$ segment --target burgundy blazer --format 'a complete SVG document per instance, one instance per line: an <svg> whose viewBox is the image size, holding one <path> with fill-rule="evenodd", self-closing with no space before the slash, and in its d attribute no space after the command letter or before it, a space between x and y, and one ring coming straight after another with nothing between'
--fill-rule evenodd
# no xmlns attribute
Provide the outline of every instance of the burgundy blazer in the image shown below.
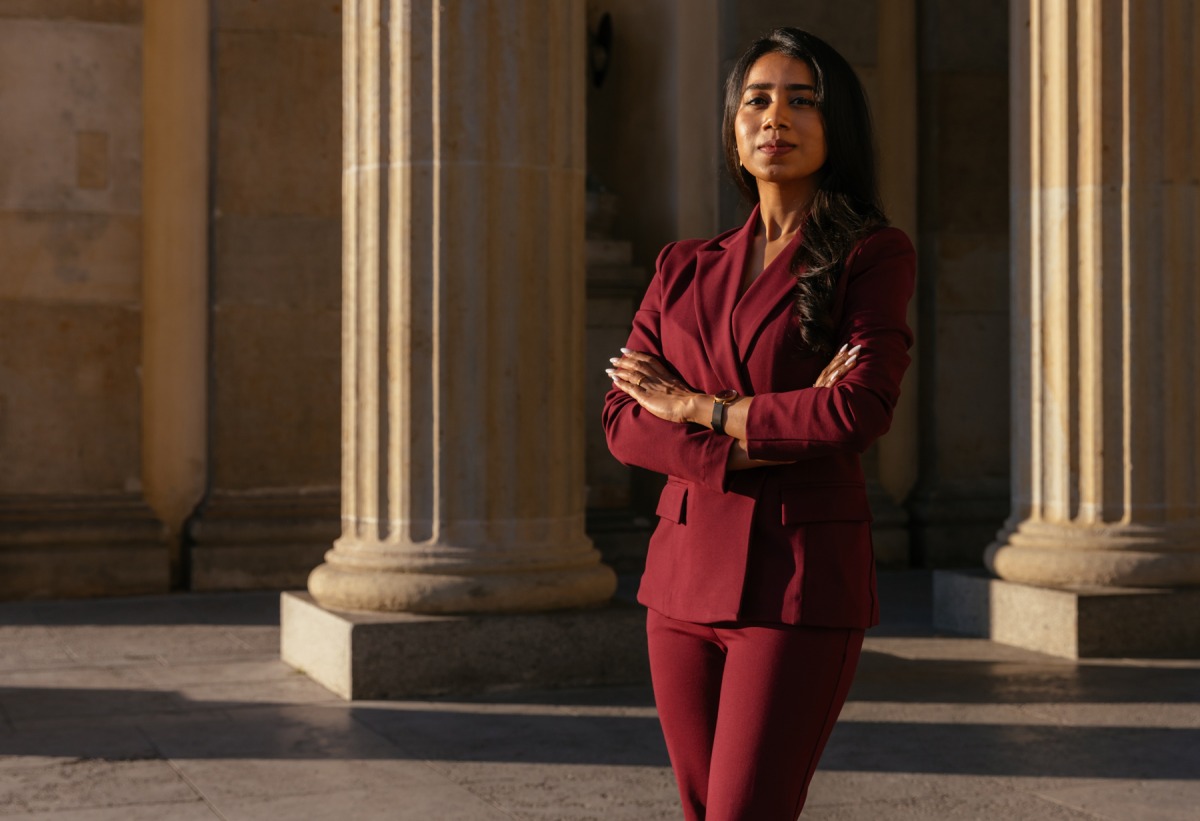
<svg viewBox="0 0 1200 821"><path fill-rule="evenodd" d="M634 319L627 347L659 357L695 390L713 394L729 387L754 398L747 419L748 454L762 460L795 460L793 464L727 472L725 466L733 439L702 426L661 421L614 387L606 396L603 417L609 448L619 461L668 475L657 509L660 521L652 538L637 600L669 617L701 623L742 621L865 628L878 622L870 514L859 455L888 429L913 340L905 312L914 287L915 252L904 232L884 227L860 241L848 257L838 282L835 306L836 344L862 345L857 366L831 389L810 387L830 358L803 346L793 313L794 280L788 270L798 239L754 279L740 300L738 292L758 218L757 207L745 226L709 240L680 241L667 246L658 257L655 275Z"/></svg>

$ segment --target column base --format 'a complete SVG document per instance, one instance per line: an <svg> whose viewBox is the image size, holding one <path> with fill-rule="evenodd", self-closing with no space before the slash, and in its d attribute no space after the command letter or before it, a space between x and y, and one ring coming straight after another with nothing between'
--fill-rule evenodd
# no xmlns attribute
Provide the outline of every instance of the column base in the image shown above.
<svg viewBox="0 0 1200 821"><path fill-rule="evenodd" d="M997 576L1019 583L1063 587L1079 585L1139 588L1174 588L1200 585L1200 528L1194 522L1172 526L1060 524L1026 520L1013 525L1011 521L984 553L984 564Z"/></svg>
<svg viewBox="0 0 1200 821"><path fill-rule="evenodd" d="M341 610L395 613L453 614L466 613L516 613L599 606L609 600L616 589L616 575L610 568L597 562L578 567L517 572L482 572L462 575L398 571L380 565L350 566L335 562L338 553L336 548L326 554L326 562L313 570L308 579L308 590L323 606Z"/></svg>
<svg viewBox="0 0 1200 821"><path fill-rule="evenodd" d="M502 615L428 615L341 612L322 608L308 593L288 592L281 597L281 659L344 699L388 699L511 688L640 684L649 681L645 636L645 609L621 599L597 609Z"/></svg>
<svg viewBox="0 0 1200 821"><path fill-rule="evenodd" d="M195 591L285 589L302 588L310 572L316 567L340 532L340 496L338 492L296 493L256 494L216 493L189 522L187 528L188 587Z"/></svg>
<svg viewBox="0 0 1200 821"><path fill-rule="evenodd" d="M973 636L1070 659L1095 658L1200 658L1200 589L1064 588L1043 587L996 579L983 570L934 572L934 628Z"/></svg>

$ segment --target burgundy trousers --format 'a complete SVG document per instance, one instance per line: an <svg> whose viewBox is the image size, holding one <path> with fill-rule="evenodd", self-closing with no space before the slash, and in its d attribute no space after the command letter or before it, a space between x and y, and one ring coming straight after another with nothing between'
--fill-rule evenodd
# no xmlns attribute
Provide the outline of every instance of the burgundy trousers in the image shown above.
<svg viewBox="0 0 1200 821"><path fill-rule="evenodd" d="M705 625L675 620L649 609L647 627L650 664L656 704L687 821L794 821L802 810L812 775L847 695L858 661L864 636L863 630L733 623Z"/></svg>

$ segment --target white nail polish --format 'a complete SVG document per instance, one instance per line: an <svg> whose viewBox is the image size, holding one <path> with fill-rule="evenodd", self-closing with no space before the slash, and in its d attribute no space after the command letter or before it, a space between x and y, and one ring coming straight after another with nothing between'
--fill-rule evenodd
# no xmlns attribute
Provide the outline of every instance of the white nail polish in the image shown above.
<svg viewBox="0 0 1200 821"><path fill-rule="evenodd" d="M611 376L615 374L615 370L611 368L607 369L605 369L605 373Z"/></svg>
<svg viewBox="0 0 1200 821"><path fill-rule="evenodd" d="M848 342L842 346L838 352L839 354L843 353L847 350L848 346Z"/></svg>
<svg viewBox="0 0 1200 821"><path fill-rule="evenodd" d="M613 365L617 365L620 360L619 359L614 357L609 360Z"/></svg>
<svg viewBox="0 0 1200 821"><path fill-rule="evenodd" d="M631 349L626 348L622 347L623 348L620 348L621 353L626 354L632 353Z"/></svg>

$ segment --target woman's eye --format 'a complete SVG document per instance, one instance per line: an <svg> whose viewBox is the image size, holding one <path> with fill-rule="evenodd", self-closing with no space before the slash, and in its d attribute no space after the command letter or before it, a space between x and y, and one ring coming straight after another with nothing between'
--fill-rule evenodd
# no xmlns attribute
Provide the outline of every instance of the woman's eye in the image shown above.
<svg viewBox="0 0 1200 821"><path fill-rule="evenodd" d="M809 97L797 97L792 100L792 105L807 106L815 106L815 100Z"/></svg>
<svg viewBox="0 0 1200 821"><path fill-rule="evenodd" d="M754 106L767 104L767 100L763 97L759 96L757 97L751 98L746 101L746 105Z"/></svg>

